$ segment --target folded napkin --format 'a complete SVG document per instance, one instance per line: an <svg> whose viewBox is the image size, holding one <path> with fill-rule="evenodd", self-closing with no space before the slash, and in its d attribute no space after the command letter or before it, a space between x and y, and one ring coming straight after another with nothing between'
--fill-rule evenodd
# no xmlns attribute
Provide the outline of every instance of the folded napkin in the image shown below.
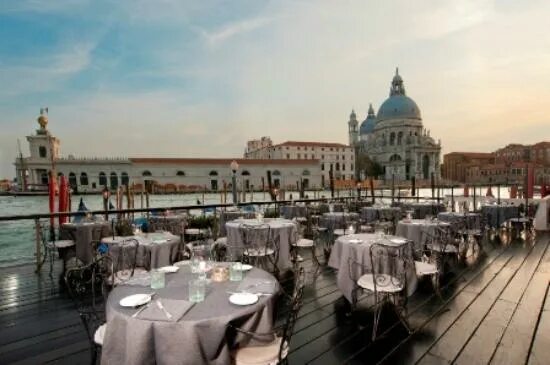
<svg viewBox="0 0 550 365"><path fill-rule="evenodd" d="M149 272L145 272L137 274L136 274L131 278L123 283L124 285L139 286L150 286L151 282L151 276Z"/></svg>
<svg viewBox="0 0 550 365"><path fill-rule="evenodd" d="M275 282L267 279L255 278L246 278L238 285L237 291L241 292L258 293L273 293L275 290Z"/></svg>
<svg viewBox="0 0 550 365"><path fill-rule="evenodd" d="M148 307L141 312L138 316L139 319L151 320L156 321L162 321L177 322L193 307L194 303L184 300L169 299L165 298L158 299L153 297L152 301L148 304ZM169 319L162 309L160 309L157 303L159 299L166 311L172 315L172 319Z"/></svg>

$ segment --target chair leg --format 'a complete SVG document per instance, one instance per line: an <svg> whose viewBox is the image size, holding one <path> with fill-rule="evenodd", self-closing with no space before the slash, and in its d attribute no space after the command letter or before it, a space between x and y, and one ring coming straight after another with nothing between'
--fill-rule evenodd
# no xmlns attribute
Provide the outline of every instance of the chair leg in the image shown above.
<svg viewBox="0 0 550 365"><path fill-rule="evenodd" d="M54 257L53 250L50 249L49 252L49 259L50 265L49 276L52 277L53 277L53 263Z"/></svg>
<svg viewBox="0 0 550 365"><path fill-rule="evenodd" d="M408 332L410 334L413 332L406 318L397 306L393 305L394 310L398 317L401 322ZM406 309L403 308L404 312Z"/></svg>
<svg viewBox="0 0 550 365"><path fill-rule="evenodd" d="M439 273L437 273L432 275L432 284L435 292L438 297L441 301L444 301L442 295L440 288L440 277Z"/></svg>
<svg viewBox="0 0 550 365"><path fill-rule="evenodd" d="M380 318L382 310L383 309L381 303L376 303L376 306L374 314L374 318L372 336L372 341L374 342L376 339L377 331ZM377 297L375 300L377 301Z"/></svg>

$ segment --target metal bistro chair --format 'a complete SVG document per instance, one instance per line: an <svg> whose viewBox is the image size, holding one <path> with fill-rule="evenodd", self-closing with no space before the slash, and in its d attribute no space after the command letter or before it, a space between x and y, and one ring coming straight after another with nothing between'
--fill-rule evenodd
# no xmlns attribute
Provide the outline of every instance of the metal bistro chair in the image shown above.
<svg viewBox="0 0 550 365"><path fill-rule="evenodd" d="M65 281L68 292L75 305L85 329L90 344L91 356L91 364L96 364L98 356L102 348L106 328L105 317L105 303L110 286L108 282L113 282L113 264L112 259L108 256L103 256L88 265L69 269L65 275Z"/></svg>
<svg viewBox="0 0 550 365"><path fill-rule="evenodd" d="M40 266L42 266L48 258L50 268L49 272L49 276L52 277L53 273L53 268L54 256L57 254L62 258L63 262L63 274L66 270L67 255L67 251L75 247L75 242L72 240L55 240L50 241L47 237L48 236L47 232L46 225L39 224L39 230L40 238L44 249L44 253L42 258L42 262Z"/></svg>
<svg viewBox="0 0 550 365"><path fill-rule="evenodd" d="M113 258L114 268L114 278L113 285L119 285L129 280L137 275L143 275L148 271L143 267L138 266L137 260L139 248L139 241L133 238L126 239L118 245L118 252L116 257L110 256ZM110 250L111 256L113 250Z"/></svg>
<svg viewBox="0 0 550 365"><path fill-rule="evenodd" d="M238 348L233 352L232 356L234 365L271 365L288 364L287 358L290 348L290 343L296 321L303 302L303 295L305 284L305 272L302 267L296 275L294 289L289 306L290 308L284 325L279 332L263 333L258 333L247 331L229 324L230 328L242 334L255 339L260 342L267 342L267 344L262 346L246 346Z"/></svg>
<svg viewBox="0 0 550 365"><path fill-rule="evenodd" d="M240 224L239 231L242 236L242 241L244 245L244 251L245 261L248 261L252 265L257 267L264 268L278 276L279 272L278 268L279 246L279 235L272 235L269 224L252 225L244 224Z"/></svg>
<svg viewBox="0 0 550 365"><path fill-rule="evenodd" d="M413 333L406 319L406 304L407 300L406 281L406 274L409 261L407 257L408 244L395 245L388 242L379 242L371 245L369 249L369 254L370 268L351 258L349 260L349 274L355 284L352 293L352 311L355 310L357 302L357 290L364 290L373 293L375 303L373 328L372 333L372 341L376 340L378 327L382 310L385 304L390 304L401 322L409 333ZM356 280L359 272L360 277Z"/></svg>
<svg viewBox="0 0 550 365"><path fill-rule="evenodd" d="M417 278L430 277L431 279L434 290L440 299L442 298L440 287L440 277L443 273L443 264L442 255L438 252L433 250L434 246L431 242L432 238L427 238L427 244L423 244L417 248L412 240L408 240L414 260L415 270ZM422 234L429 237L429 233L426 231L422 231Z"/></svg>
<svg viewBox="0 0 550 365"><path fill-rule="evenodd" d="M296 223L297 229L293 233L294 236L292 240L291 247L291 256L296 270L298 266L299 261L299 254L300 250L309 250L312 257L312 260L316 266L316 272L320 269L320 264L317 258L316 251L316 246L319 241L319 230L314 230L312 234L311 239L305 238L305 231L306 227L298 223Z"/></svg>

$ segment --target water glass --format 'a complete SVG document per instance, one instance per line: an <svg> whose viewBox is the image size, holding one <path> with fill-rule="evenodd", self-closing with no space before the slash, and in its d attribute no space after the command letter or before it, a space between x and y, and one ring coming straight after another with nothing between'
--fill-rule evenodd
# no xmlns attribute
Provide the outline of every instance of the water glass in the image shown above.
<svg viewBox="0 0 550 365"><path fill-rule="evenodd" d="M241 262L234 262L230 264L229 271L229 277L230 281L241 281L243 277L242 269L242 265Z"/></svg>
<svg viewBox="0 0 550 365"><path fill-rule="evenodd" d="M196 280L191 280L189 283L189 301L194 303L198 303L204 301L205 297L205 280L201 280L200 279Z"/></svg>
<svg viewBox="0 0 550 365"><path fill-rule="evenodd" d="M152 270L151 271L151 289L161 289L165 287L165 274L163 271L159 271L159 270L154 269Z"/></svg>

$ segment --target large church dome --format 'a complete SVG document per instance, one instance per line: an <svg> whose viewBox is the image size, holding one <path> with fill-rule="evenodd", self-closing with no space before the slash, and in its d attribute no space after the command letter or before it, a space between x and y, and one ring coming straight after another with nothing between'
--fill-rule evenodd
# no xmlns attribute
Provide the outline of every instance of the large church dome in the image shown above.
<svg viewBox="0 0 550 365"><path fill-rule="evenodd" d="M364 135L372 133L374 129L376 122L376 117L371 103L369 106L367 118L361 123L360 128L360 135Z"/></svg>
<svg viewBox="0 0 550 365"><path fill-rule="evenodd" d="M377 122L390 119L410 119L421 120L421 116L420 111L416 103L410 98L406 96L403 81L397 70L392 82L390 92L390 97L383 102L379 109L377 116Z"/></svg>

